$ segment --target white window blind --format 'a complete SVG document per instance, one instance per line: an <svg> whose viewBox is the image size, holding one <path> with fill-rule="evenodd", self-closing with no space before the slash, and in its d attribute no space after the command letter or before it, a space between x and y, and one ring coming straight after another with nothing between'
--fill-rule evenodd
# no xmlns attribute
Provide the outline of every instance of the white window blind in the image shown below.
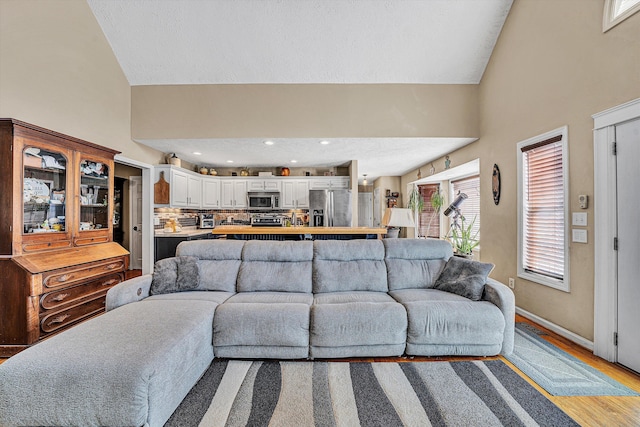
<svg viewBox="0 0 640 427"><path fill-rule="evenodd" d="M477 235L477 239L480 240L480 236L479 232L480 226L480 181L479 176L474 176L454 181L452 181L453 198L452 196L452 202L459 193L464 193L469 197L461 204L460 209L461 213L464 218L464 224L465 228L474 221L472 229L472 236Z"/></svg>
<svg viewBox="0 0 640 427"><path fill-rule="evenodd" d="M564 280L565 264L565 199L562 134L537 143L522 147L522 249L522 268L525 272L537 274L560 280Z"/></svg>
<svg viewBox="0 0 640 427"><path fill-rule="evenodd" d="M439 184L427 184L425 185L418 185L418 189L424 201L423 211L420 214L418 236L440 238L440 214L433 209L431 202L431 196L439 191Z"/></svg>

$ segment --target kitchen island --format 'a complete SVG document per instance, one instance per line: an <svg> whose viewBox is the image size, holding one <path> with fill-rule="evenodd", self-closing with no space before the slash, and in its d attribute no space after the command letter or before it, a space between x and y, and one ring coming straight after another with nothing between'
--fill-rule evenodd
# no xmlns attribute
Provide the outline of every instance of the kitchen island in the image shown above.
<svg viewBox="0 0 640 427"><path fill-rule="evenodd" d="M228 239L252 240L256 239L263 240L304 240L327 239L371 239L382 238L387 232L386 228L362 227L309 227L293 226L289 227L275 226L253 226L231 225L229 226L218 226L210 231L214 235L226 235Z"/></svg>

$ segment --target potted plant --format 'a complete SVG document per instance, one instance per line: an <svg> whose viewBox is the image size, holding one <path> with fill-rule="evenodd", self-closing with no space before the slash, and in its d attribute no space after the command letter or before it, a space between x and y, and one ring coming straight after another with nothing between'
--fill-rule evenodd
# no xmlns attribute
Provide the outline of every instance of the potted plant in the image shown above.
<svg viewBox="0 0 640 427"><path fill-rule="evenodd" d="M433 219L439 216L441 208L444 204L445 200L442 194L439 189L432 193L430 200L431 205L433 209L433 212L430 218L429 223L427 229L427 237L430 233L430 230Z"/></svg>
<svg viewBox="0 0 640 427"><path fill-rule="evenodd" d="M479 245L478 235L479 231L473 231L473 226L475 223L476 217L469 224L465 224L464 217L460 217L461 222L459 227L453 227L451 231L451 242L454 248L456 255L471 258L473 249Z"/></svg>
<svg viewBox="0 0 640 427"><path fill-rule="evenodd" d="M414 185L413 189L410 194L408 203L407 207L413 211L416 227L417 232L416 233L416 237L419 232L419 222L420 214L424 207L424 200L417 186Z"/></svg>

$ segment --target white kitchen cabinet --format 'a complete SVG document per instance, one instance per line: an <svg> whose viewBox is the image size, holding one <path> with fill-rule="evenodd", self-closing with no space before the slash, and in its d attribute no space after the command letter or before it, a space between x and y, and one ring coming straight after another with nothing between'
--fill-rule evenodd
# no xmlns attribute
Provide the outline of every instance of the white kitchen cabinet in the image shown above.
<svg viewBox="0 0 640 427"><path fill-rule="evenodd" d="M248 191L281 191L281 179L251 179L247 181L248 183L247 187Z"/></svg>
<svg viewBox="0 0 640 427"><path fill-rule="evenodd" d="M346 189L350 188L350 177L316 177L309 180L309 189L313 190L330 189Z"/></svg>
<svg viewBox="0 0 640 427"><path fill-rule="evenodd" d="M202 178L202 208L220 208L220 180L216 178Z"/></svg>
<svg viewBox="0 0 640 427"><path fill-rule="evenodd" d="M309 207L309 179L301 179L299 180L284 180L282 184L282 192L281 196L282 202L282 208L288 209L307 208Z"/></svg>
<svg viewBox="0 0 640 427"><path fill-rule="evenodd" d="M230 179L222 179L220 182L220 189L221 199L220 197L221 208L230 208L234 209L239 208L247 208L247 180L237 180L232 178Z"/></svg>
<svg viewBox="0 0 640 427"><path fill-rule="evenodd" d="M199 175L189 171L183 170L167 165L155 166L156 183L158 181L160 172L164 172L165 180L168 176L170 198L169 206L173 207L179 207L200 208L202 197L202 179Z"/></svg>

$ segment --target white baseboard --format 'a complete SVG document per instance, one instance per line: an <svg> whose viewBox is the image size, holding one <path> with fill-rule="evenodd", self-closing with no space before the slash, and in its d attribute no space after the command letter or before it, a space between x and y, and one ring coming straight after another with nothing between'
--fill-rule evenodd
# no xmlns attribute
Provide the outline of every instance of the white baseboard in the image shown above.
<svg viewBox="0 0 640 427"><path fill-rule="evenodd" d="M591 351L594 349L594 343L576 334L553 323L536 315L518 307L516 307L516 313L534 322L575 343Z"/></svg>

